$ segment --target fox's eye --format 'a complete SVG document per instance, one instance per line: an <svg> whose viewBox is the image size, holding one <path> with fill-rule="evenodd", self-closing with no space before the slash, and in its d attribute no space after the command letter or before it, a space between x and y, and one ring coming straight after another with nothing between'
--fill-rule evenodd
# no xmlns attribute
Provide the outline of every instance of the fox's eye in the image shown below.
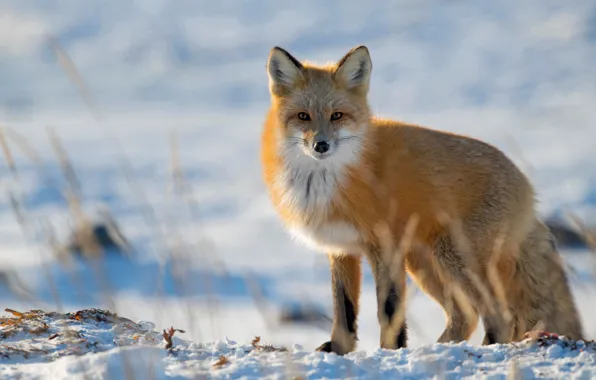
<svg viewBox="0 0 596 380"><path fill-rule="evenodd" d="M308 121L310 120L310 116L307 113L303 112L299 112L298 114L298 118L303 121Z"/></svg>
<svg viewBox="0 0 596 380"><path fill-rule="evenodd" d="M339 112L334 112L331 116L331 120L334 121L339 120L343 115L343 113Z"/></svg>

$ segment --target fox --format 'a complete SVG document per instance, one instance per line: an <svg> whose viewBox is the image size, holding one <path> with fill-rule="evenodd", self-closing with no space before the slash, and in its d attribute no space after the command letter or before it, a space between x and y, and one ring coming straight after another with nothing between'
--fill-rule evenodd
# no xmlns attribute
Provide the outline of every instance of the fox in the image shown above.
<svg viewBox="0 0 596 380"><path fill-rule="evenodd" d="M483 344L505 343L522 339L525 332L538 326L573 339L582 339L583 331L569 283L553 237L537 215L535 191L527 176L499 149L479 139L373 115L368 101L372 64L368 47L361 45L353 48L336 63L320 64L298 60L282 47L273 46L266 63L270 102L261 133L261 160L263 179L275 211L288 233L305 246L326 254L330 265L333 316L330 339L315 350L343 355L356 349L363 257L369 262L375 284L381 349L407 348L408 330L405 316L407 275L421 289L441 305L445 314L446 326L437 343L468 341L481 317L485 330Z"/></svg>

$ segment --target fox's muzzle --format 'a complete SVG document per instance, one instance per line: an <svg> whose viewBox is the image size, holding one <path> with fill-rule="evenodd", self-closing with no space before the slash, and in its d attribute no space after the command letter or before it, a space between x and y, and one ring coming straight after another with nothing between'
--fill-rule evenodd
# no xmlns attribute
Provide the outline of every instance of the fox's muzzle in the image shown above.
<svg viewBox="0 0 596 380"><path fill-rule="evenodd" d="M326 153L330 148L329 138L328 137L326 133L322 131L315 133L315 135L313 141L313 148L315 152L322 154Z"/></svg>

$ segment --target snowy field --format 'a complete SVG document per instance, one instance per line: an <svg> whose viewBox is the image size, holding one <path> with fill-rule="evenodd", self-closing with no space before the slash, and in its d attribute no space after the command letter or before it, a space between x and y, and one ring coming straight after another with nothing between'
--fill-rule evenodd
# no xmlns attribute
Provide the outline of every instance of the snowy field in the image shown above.
<svg viewBox="0 0 596 380"><path fill-rule="evenodd" d="M3 344L0 353L3 359L2 379L13 379L49 377L59 379L114 378L147 379L222 378L405 378L413 379L433 378L503 378L503 374L518 379L537 377L587 379L593 378L596 371L596 343L571 342L559 337L536 335L514 345L477 346L466 343L454 344L438 344L394 351L378 349L354 352L344 356L308 351L296 343L289 348L265 343L258 336L247 342L236 342L228 338L216 342L196 343L178 337L186 332L168 328L162 332L155 331L155 325L146 321L135 322L100 310L93 309L64 314L35 312L22 313L11 310L12 317L2 321L10 327L4 329Z"/></svg>
<svg viewBox="0 0 596 380"><path fill-rule="evenodd" d="M358 351L343 358L311 352L329 337L330 326L324 318L308 324L284 323L281 312L301 304L331 314L330 280L325 256L295 244L282 229L265 193L258 159L261 124L268 105L267 77L264 66L270 47L280 45L302 60L335 61L356 44L368 45L374 65L370 101L375 113L483 139L505 151L533 181L538 192L540 214L547 218L574 214L589 226L596 226L596 6L591 0L567 2L537 0L488 2L378 0L373 8L355 0L283 2L266 0L234 1L105 0L101 1L0 0L0 114L4 159L0 167L0 309L72 312L86 308L105 308L134 322L150 320L129 331L113 323L88 323L44 316L48 329L37 335L24 332L0 340L0 377L10 379L49 378L127 378L127 373L159 378L261 378L393 378L470 377L506 378L515 361L520 378L596 378L596 355L590 346L570 348L559 342L481 347L482 327L466 345L432 345L445 327L441 307L415 289L408 304L409 349L392 352L379 350L373 277L365 271L361 304ZM86 216L97 219L101 208L109 210L133 248L128 258L112 256L95 266L79 260L61 260L52 252L52 241L65 242L81 214L73 214L63 193L73 184ZM588 250L565 249L564 254L588 339L596 339L596 256ZM46 42L49 34L60 43L89 87L101 119L86 106ZM64 336L48 339L66 325L100 347L74 352ZM57 136L77 179L69 182L51 136ZM174 334L174 354L165 349L161 331L172 326L186 332ZM33 355L1 354L16 344L47 351ZM288 352L265 352L250 345L255 336ZM58 358L66 353L96 352L82 356ZM212 366L222 354L230 363Z"/></svg>

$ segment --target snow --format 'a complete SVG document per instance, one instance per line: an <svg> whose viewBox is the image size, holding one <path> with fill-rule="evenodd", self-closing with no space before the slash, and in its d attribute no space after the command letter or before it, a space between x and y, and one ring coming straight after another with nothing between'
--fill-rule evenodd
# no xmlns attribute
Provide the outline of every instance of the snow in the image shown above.
<svg viewBox="0 0 596 380"><path fill-rule="evenodd" d="M66 322L69 327L98 343L97 352L80 356L52 357L84 345L57 345L64 337L17 335L0 343L44 348L50 355L0 357L1 378L126 378L122 373L127 362L139 378L188 376L192 369L213 377L303 377L308 378L461 377L506 378L514 361L522 378L594 378L594 353L550 345L480 347L483 330L481 325L467 344L435 345L445 323L441 308L414 286L407 310L410 332L409 349L392 352L379 350L374 282L365 264L357 351L344 357L314 353L313 349L329 338L330 281L326 257L292 241L279 222L266 195L259 166L259 135L268 100L265 60L272 45L283 46L299 58L325 62L339 59L350 47L365 43L371 51L373 66L370 103L376 113L486 140L506 152L528 174L538 191L539 211L545 217L563 218L570 212L590 226L596 226L595 85L596 4L589 0L562 3L542 0L486 2L403 1L379 0L372 6L356 0L281 2L266 0L195 1L129 0L0 1L0 124L16 170L0 164L0 308L64 312L92 308L106 308L154 330L155 342L130 341L132 330L113 331L113 324ZM99 219L99 205L109 210L134 250L126 258L113 253L100 262L58 257L51 248L52 240L65 243L77 218L63 194L69 186L46 127L54 129L76 175L83 212L93 220ZM562 250L588 340L596 338L596 258L591 250ZM60 42L87 83L103 118L98 121L84 104L46 44L48 33ZM321 314L312 321L293 323L281 319L284 311L306 305ZM174 335L174 355L165 350L161 332L172 325L186 331ZM250 343L255 336L288 352L257 352ZM224 354L231 362L215 370L211 364ZM47 318L51 331L60 331L59 319Z"/></svg>
<svg viewBox="0 0 596 380"><path fill-rule="evenodd" d="M177 330L158 332L152 323L144 321L135 322L102 310L92 309L69 313L46 313L39 311L22 313L11 311L17 316L3 320L5 338L0 350L3 361L0 367L0 375L6 379L36 379L50 376L54 379L117 378L162 379L209 378L338 378L365 379L373 377L419 379L438 377L447 379L462 378L502 378L506 374L531 378L535 377L546 378L562 377L580 379L596 376L596 344L582 341L572 342L564 338L536 334L517 344L478 346L467 343L451 344L435 344L422 347L397 350L378 349L354 352L344 356L307 351L298 345L288 348L266 344L256 337L251 342L238 342L228 339L204 343L191 342L181 337L186 332Z"/></svg>

